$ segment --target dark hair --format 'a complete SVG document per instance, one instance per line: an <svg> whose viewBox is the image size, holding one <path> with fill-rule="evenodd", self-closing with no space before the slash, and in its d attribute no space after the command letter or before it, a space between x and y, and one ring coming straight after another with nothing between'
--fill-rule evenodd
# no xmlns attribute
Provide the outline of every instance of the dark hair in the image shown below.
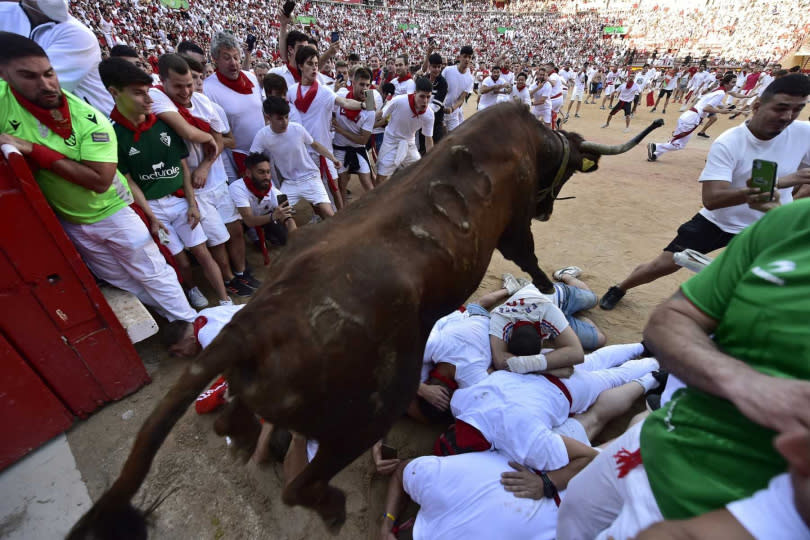
<svg viewBox="0 0 810 540"><path fill-rule="evenodd" d="M288 88L286 80L281 76L275 73L268 73L263 80L263 85L265 93L268 96L274 95L274 91L281 91L282 95L286 95Z"/></svg>
<svg viewBox="0 0 810 540"><path fill-rule="evenodd" d="M318 45L318 40L311 36L307 38L307 43L317 49Z"/></svg>
<svg viewBox="0 0 810 540"><path fill-rule="evenodd" d="M438 53L434 53L429 56L429 65L441 65L443 62L441 55L438 54Z"/></svg>
<svg viewBox="0 0 810 540"><path fill-rule="evenodd" d="M400 58L403 59L403 63L406 65L408 65L408 59L407 55L403 54L400 54L395 57L395 60Z"/></svg>
<svg viewBox="0 0 810 540"><path fill-rule="evenodd" d="M313 47L308 46L304 46L299 48L295 56L295 64L299 67L306 63L309 58L318 56L318 51Z"/></svg>
<svg viewBox="0 0 810 540"><path fill-rule="evenodd" d="M383 84L381 88L382 90L383 95L391 95L395 93L395 88L393 84L394 83L388 82Z"/></svg>
<svg viewBox="0 0 810 540"><path fill-rule="evenodd" d="M110 50L109 56L112 57L135 58L139 58L137 51L133 48L127 45L118 44L112 47Z"/></svg>
<svg viewBox="0 0 810 540"><path fill-rule="evenodd" d="M189 65L185 59L178 54L168 53L161 56L158 61L158 69L161 79L167 79L169 76L169 70L173 71L178 74L183 75L187 74L190 70Z"/></svg>
<svg viewBox="0 0 810 540"><path fill-rule="evenodd" d="M302 32L296 30L292 30L287 34L286 43L287 47L294 48L296 44L301 42L308 43L309 41L309 36L308 36Z"/></svg>
<svg viewBox="0 0 810 540"><path fill-rule="evenodd" d="M528 79L528 74L524 72L520 72L515 76L515 80L516 79L522 76L523 77L527 79Z"/></svg>
<svg viewBox="0 0 810 540"><path fill-rule="evenodd" d="M103 60L98 67L100 77L105 88L113 87L120 90L130 85L138 84L151 86L153 82L152 77L134 64L120 57L114 57Z"/></svg>
<svg viewBox="0 0 810 540"><path fill-rule="evenodd" d="M774 78L780 78L788 75L789 71L784 69L780 69L778 70L773 72L772 74Z"/></svg>
<svg viewBox="0 0 810 540"><path fill-rule="evenodd" d="M371 80L372 76L371 71L365 67L361 66L356 68L353 75L353 79Z"/></svg>
<svg viewBox="0 0 810 540"><path fill-rule="evenodd" d="M472 46L468 45L466 45L461 47L460 51L460 55L473 55L473 50Z"/></svg>
<svg viewBox="0 0 810 540"><path fill-rule="evenodd" d="M774 79L760 96L760 102L764 103L771 100L775 94L786 94L791 96L806 97L810 94L810 78L800 73L797 73Z"/></svg>
<svg viewBox="0 0 810 540"><path fill-rule="evenodd" d="M181 55L190 52L205 56L205 51L198 45L192 41L184 40L179 43L177 49L177 53Z"/></svg>
<svg viewBox="0 0 810 540"><path fill-rule="evenodd" d="M424 77L418 77L415 82L415 92L428 92L432 93L432 84L428 78Z"/></svg>
<svg viewBox="0 0 810 540"><path fill-rule="evenodd" d="M264 162L269 162L270 160L264 153L256 152L252 152L246 156L244 164L247 169L251 169L257 165Z"/></svg>
<svg viewBox="0 0 810 540"><path fill-rule="evenodd" d="M496 70L496 69L500 71L501 69L501 67L499 63L498 63L491 65L490 71Z"/></svg>
<svg viewBox="0 0 810 540"><path fill-rule="evenodd" d="M289 114L290 108L286 99L275 96L270 96L263 102L263 110L266 115L270 116L276 114L283 116Z"/></svg>
<svg viewBox="0 0 810 540"><path fill-rule="evenodd" d="M727 73L722 77L721 82L722 85L725 86L731 83L731 81L737 78L736 74L731 73Z"/></svg>
<svg viewBox="0 0 810 540"><path fill-rule="evenodd" d="M4 65L14 60L30 57L47 57L46 51L32 40L19 34L8 32L0 32L0 65Z"/></svg>
<svg viewBox="0 0 810 540"><path fill-rule="evenodd" d="M791 73L798 73L801 71L801 67L798 65L791 67L788 71Z"/></svg>
<svg viewBox="0 0 810 540"><path fill-rule="evenodd" d="M203 64L192 58L184 55L181 55L188 65L191 71L199 73L204 73L204 68Z"/></svg>
<svg viewBox="0 0 810 540"><path fill-rule="evenodd" d="M526 356L540 353L542 346L542 338L536 329L531 325L522 325L512 329L509 341L507 344L507 349L509 353L515 356Z"/></svg>
<svg viewBox="0 0 810 540"><path fill-rule="evenodd" d="M361 60L360 56L356 53L350 53L346 59L350 62L360 62Z"/></svg>

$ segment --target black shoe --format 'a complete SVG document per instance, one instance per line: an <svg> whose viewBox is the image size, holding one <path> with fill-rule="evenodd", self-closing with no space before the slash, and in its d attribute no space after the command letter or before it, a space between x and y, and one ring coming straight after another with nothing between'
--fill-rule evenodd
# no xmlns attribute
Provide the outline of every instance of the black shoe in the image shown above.
<svg viewBox="0 0 810 540"><path fill-rule="evenodd" d="M661 394L651 394L645 397L647 409L652 412L653 412L659 409L661 405Z"/></svg>
<svg viewBox="0 0 810 540"><path fill-rule="evenodd" d="M235 277L235 278L229 281L224 281L226 292L230 295L234 295L242 297L247 297L251 296L254 291L251 287L242 282Z"/></svg>
<svg viewBox="0 0 810 540"><path fill-rule="evenodd" d="M626 292L621 289L617 286L612 286L602 297L599 304L601 309L608 310L612 310L618 302L622 299Z"/></svg>
<svg viewBox="0 0 810 540"><path fill-rule="evenodd" d="M257 280L250 272L247 268L241 275L235 275L235 280L239 281L247 286L252 289L258 289L261 285L261 281Z"/></svg>
<svg viewBox="0 0 810 540"><path fill-rule="evenodd" d="M657 157L655 154L656 150L656 146L655 143L648 143L647 147L648 157L648 161L652 161L650 162L656 161Z"/></svg>
<svg viewBox="0 0 810 540"><path fill-rule="evenodd" d="M656 111L656 107L654 107L648 112L654 112Z"/></svg>
<svg viewBox="0 0 810 540"><path fill-rule="evenodd" d="M697 136L708 139L710 138L710 136L702 132L700 132L696 134L698 135Z"/></svg>
<svg viewBox="0 0 810 540"><path fill-rule="evenodd" d="M658 387L648 392L648 395L653 394L662 394L666 385L669 376L669 372L663 369L659 369L652 372L651 373L654 379L659 383Z"/></svg>

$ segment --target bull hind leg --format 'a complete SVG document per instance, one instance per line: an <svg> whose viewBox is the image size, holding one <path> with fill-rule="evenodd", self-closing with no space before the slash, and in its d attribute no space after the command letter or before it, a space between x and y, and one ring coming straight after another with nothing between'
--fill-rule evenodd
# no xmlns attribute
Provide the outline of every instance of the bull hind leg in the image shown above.
<svg viewBox="0 0 810 540"><path fill-rule="evenodd" d="M245 460L251 456L255 449L261 429L260 424L255 415L243 402L237 395L233 400L229 402L214 423L214 430L217 435L224 437L229 437L234 445L234 450Z"/></svg>
<svg viewBox="0 0 810 540"><path fill-rule="evenodd" d="M532 277L533 284L542 292L548 294L555 292L553 283L538 265L538 260L534 252L534 242L529 223L517 230L510 227L501 237L498 244L498 249L505 258L512 261Z"/></svg>

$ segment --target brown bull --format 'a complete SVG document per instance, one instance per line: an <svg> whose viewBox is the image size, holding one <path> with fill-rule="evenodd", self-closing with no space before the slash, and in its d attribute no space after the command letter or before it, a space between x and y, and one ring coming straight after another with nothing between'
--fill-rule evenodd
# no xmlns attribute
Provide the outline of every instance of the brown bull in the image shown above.
<svg viewBox="0 0 810 540"><path fill-rule="evenodd" d="M325 223L298 231L272 264L269 277L258 292L187 369L143 425L119 478L72 530L70 538L135 538L147 535L142 515L129 504L146 476L154 456L177 420L216 374L225 373L234 399L216 425L218 434L237 434L234 425L255 413L282 428L290 429L320 441L319 451L312 462L283 490L284 503L310 507L319 513L328 526L339 527L345 519L345 499L342 491L328 485L332 477L382 437L405 410L417 389L424 344L435 320L457 308L476 290L496 248L530 275L541 290L551 291L551 282L538 266L530 226L531 218L549 219L558 190L575 171L595 171L600 155L625 152L660 124L660 120L625 145L614 147L584 142L580 136L543 128L522 105L502 104L476 114L426 156Z"/></svg>

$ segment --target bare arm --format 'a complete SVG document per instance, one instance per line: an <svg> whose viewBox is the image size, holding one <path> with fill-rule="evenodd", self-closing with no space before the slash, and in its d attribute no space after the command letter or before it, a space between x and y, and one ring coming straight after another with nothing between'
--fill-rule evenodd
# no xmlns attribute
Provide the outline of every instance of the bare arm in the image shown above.
<svg viewBox="0 0 810 540"><path fill-rule="evenodd" d="M569 463L565 466L554 471L544 471L558 491L566 489L571 479L591 462L598 453L596 450L573 439L565 436L561 436L569 455ZM502 472L501 483L506 491L513 493L517 498L528 498L538 500L544 498L544 486L542 477L530 469L514 461L508 463L515 471Z"/></svg>
<svg viewBox="0 0 810 540"><path fill-rule="evenodd" d="M734 188L730 182L719 180L715 181L701 181L702 199L703 204L707 209L711 210L744 204L748 202L748 195L759 192L758 188Z"/></svg>
<svg viewBox="0 0 810 540"><path fill-rule="evenodd" d="M181 163L183 174L183 183L184 195L188 205L188 222L192 229L198 225L200 221L200 214L197 205L192 184L190 171L186 159L182 159Z"/></svg>
<svg viewBox="0 0 810 540"><path fill-rule="evenodd" d="M580 342L573 330L569 326L559 335L553 340L548 340L556 349L545 355L547 364L546 372L560 368L571 367L577 364L584 362L584 353ZM490 335L490 341L493 366L499 370L509 370L507 361L514 356L508 351L506 343L501 339L495 336Z"/></svg>
<svg viewBox="0 0 810 540"><path fill-rule="evenodd" d="M287 56L287 48L286 44L287 38L287 28L290 21L290 18L285 15L282 8L279 8L277 15L280 23L279 31L278 44L280 58L285 64L289 64L289 60Z"/></svg>
<svg viewBox="0 0 810 540"><path fill-rule="evenodd" d="M368 142L371 132L364 130L357 134L343 128L338 123L333 121L333 126L336 132L337 132L349 140L357 144L365 145L366 142Z"/></svg>
<svg viewBox="0 0 810 540"><path fill-rule="evenodd" d="M363 102L352 99L349 99L342 96L336 96L335 102L338 106L342 107L347 110L363 110Z"/></svg>
<svg viewBox="0 0 810 540"><path fill-rule="evenodd" d="M314 141L312 142L311 147L322 156L337 164L340 163L331 152L318 142Z"/></svg>
<svg viewBox="0 0 810 540"><path fill-rule="evenodd" d="M727 509L720 509L688 520L676 521L666 521L660 522L639 533L635 540L699 540L707 538L715 540L755 540L752 536Z"/></svg>
<svg viewBox="0 0 810 540"><path fill-rule="evenodd" d="M426 153L430 151L433 147L434 145L433 138L432 136L430 137L425 137L425 143Z"/></svg>
<svg viewBox="0 0 810 540"><path fill-rule="evenodd" d="M379 538L383 540L395 539L396 538L391 531L395 523L395 520L408 498L403 486L403 479L404 469L411 460L407 460L400 463L396 470L392 475L389 483L384 512Z"/></svg>
<svg viewBox="0 0 810 540"><path fill-rule="evenodd" d="M226 148L231 149L235 148L236 144L235 143L235 139L232 133L228 131L228 133L221 134L223 150Z"/></svg>

